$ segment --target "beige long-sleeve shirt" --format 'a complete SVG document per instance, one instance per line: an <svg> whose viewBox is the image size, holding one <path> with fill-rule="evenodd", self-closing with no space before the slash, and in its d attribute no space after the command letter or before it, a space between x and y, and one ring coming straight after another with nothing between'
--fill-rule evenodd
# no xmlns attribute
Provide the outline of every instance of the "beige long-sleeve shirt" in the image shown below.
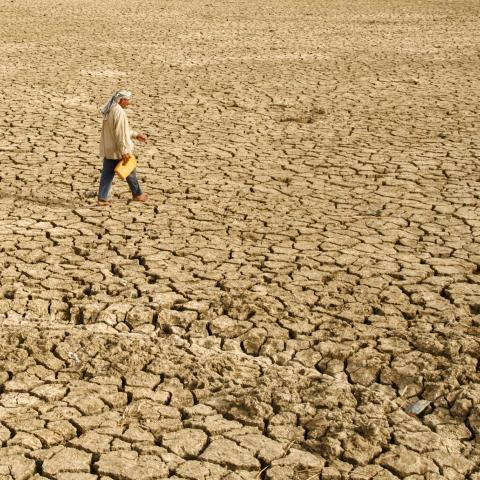
<svg viewBox="0 0 480 480"><path fill-rule="evenodd" d="M120 105L116 104L111 109L103 123L101 132L99 153L101 158L114 159L121 159L122 155L128 153L133 154L134 146L132 139L138 134L130 129L128 119L124 110Z"/></svg>

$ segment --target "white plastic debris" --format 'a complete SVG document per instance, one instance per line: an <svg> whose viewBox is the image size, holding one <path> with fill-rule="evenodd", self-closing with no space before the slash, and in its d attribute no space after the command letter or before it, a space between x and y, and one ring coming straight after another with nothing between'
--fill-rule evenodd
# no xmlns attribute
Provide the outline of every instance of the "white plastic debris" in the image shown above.
<svg viewBox="0 0 480 480"><path fill-rule="evenodd" d="M427 400L418 400L418 401L410 405L406 408L406 412L410 414L417 415L421 413L429 406L431 402Z"/></svg>

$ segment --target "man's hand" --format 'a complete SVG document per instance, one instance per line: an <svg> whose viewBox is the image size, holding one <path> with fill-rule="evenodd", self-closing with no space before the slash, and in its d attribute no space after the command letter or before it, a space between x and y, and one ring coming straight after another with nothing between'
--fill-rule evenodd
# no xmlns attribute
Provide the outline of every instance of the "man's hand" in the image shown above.
<svg viewBox="0 0 480 480"><path fill-rule="evenodd" d="M147 139L146 135L139 133L141 134L139 134L134 138L137 140L141 142L146 143Z"/></svg>
<svg viewBox="0 0 480 480"><path fill-rule="evenodd" d="M128 160L130 157L130 153L126 153L122 154L122 164L125 165L128 161Z"/></svg>

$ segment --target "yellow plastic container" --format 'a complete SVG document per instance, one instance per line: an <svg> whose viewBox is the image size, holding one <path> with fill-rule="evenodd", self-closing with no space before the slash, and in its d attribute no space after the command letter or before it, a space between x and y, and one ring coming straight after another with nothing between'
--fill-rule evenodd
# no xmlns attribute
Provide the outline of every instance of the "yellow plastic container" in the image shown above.
<svg viewBox="0 0 480 480"><path fill-rule="evenodd" d="M130 156L125 164L123 161L119 161L115 168L115 173L116 171L117 176L124 180L129 176L136 167L137 165L137 161L135 157L136 156L130 155Z"/></svg>

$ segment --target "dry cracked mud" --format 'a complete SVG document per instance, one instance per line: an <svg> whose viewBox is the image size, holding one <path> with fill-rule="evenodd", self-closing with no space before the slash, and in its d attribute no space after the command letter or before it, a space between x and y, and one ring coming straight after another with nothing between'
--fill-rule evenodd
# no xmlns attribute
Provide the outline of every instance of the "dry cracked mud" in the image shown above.
<svg viewBox="0 0 480 480"><path fill-rule="evenodd" d="M475 0L437 1L210 0L1 0L0 91L0 480L217 480L295 480L480 479L480 263L479 56L480 4ZM130 204L126 183L115 181L112 208L98 208L95 201L100 168L97 154L102 104L119 87L135 92L129 115L132 127L149 135L148 145L138 147L140 179L151 200L147 205Z"/></svg>

